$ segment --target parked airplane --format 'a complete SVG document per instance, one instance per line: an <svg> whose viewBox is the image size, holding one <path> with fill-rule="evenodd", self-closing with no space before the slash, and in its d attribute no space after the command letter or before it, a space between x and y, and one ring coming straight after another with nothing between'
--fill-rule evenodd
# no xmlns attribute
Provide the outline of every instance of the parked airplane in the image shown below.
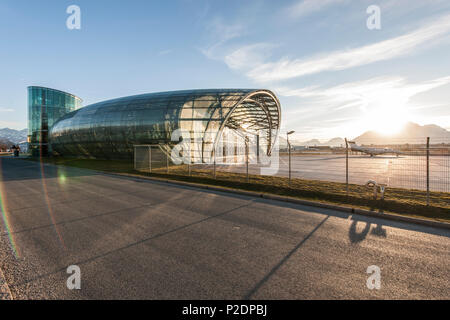
<svg viewBox="0 0 450 320"><path fill-rule="evenodd" d="M349 144L352 151L362 152L368 154L372 157L375 155L386 154L394 154L398 157L401 153L400 151L388 148L377 148L365 147L357 145L356 142L352 141L348 141Z"/></svg>

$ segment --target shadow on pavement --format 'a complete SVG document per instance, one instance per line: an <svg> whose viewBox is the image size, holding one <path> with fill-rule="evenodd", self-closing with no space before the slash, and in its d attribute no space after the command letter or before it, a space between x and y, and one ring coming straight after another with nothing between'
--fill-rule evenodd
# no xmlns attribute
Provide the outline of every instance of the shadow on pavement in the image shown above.
<svg viewBox="0 0 450 320"><path fill-rule="evenodd" d="M261 287L265 283L270 279L272 275L276 273L276 272L294 253L316 232L326 221L329 217L330 216L327 216L303 239L276 265L246 294L244 298L245 300L249 300Z"/></svg>

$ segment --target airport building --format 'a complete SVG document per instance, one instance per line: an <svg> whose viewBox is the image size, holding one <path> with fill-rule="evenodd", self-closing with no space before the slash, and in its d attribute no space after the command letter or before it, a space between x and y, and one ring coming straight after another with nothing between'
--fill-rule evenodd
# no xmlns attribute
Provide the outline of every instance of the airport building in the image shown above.
<svg viewBox="0 0 450 320"><path fill-rule="evenodd" d="M34 86L30 86L28 90L28 147L30 152L35 156L47 156L49 152L52 152L49 142L49 131L55 122L63 116L81 107L83 103L81 99L72 94L49 88Z"/></svg>
<svg viewBox="0 0 450 320"><path fill-rule="evenodd" d="M38 150L48 151L56 155L89 157L107 159L133 158L134 147L138 145L158 145L166 147L169 155L172 148L183 140L190 141L191 162L205 162L217 148L221 142L220 148L226 148L228 142L250 136L258 143L258 148L267 154L271 152L279 131L281 114L280 104L276 96L269 90L250 89L222 89L188 90L145 94L120 98L97 103L81 108L81 100L73 95L56 90L37 87L29 87L29 103L30 121L29 126L31 146Z"/></svg>
<svg viewBox="0 0 450 320"><path fill-rule="evenodd" d="M53 152L60 155L105 158L133 158L134 145L162 145L171 148L180 141L175 131L179 130L190 135L192 143L192 162L209 159L214 148L224 136L231 136L244 133L258 138L266 153L270 153L279 130L280 122L280 104L275 95L269 90L235 89L209 89L205 90L188 90L145 94L115 99L93 104L67 114L54 124L50 132L50 139Z"/></svg>

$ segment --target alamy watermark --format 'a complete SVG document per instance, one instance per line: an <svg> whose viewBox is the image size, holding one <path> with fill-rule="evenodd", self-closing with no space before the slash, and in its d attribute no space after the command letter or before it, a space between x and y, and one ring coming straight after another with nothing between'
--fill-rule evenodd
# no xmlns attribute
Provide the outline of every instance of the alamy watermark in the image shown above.
<svg viewBox="0 0 450 320"><path fill-rule="evenodd" d="M66 285L69 290L75 290L73 289L80 290L81 288L81 271L79 266L75 265L72 265L67 268L67 274L70 274L66 282Z"/></svg>
<svg viewBox="0 0 450 320"><path fill-rule="evenodd" d="M71 5L66 9L66 13L70 15L67 19L66 21L66 25L69 30L80 30L81 28L81 10L79 6L75 5Z"/></svg>
<svg viewBox="0 0 450 320"><path fill-rule="evenodd" d="M380 30L381 28L381 10L379 6L377 5L371 5L366 9L366 13L370 16L367 18L366 25L369 30Z"/></svg>
<svg viewBox="0 0 450 320"><path fill-rule="evenodd" d="M201 121L193 121L193 130L186 130L178 129L173 132L171 136L171 141L178 143L172 148L170 156L174 164L178 165L183 164L200 164L233 165L242 165L246 164L259 165L261 175L275 175L279 169L279 145L277 137L277 132L274 130L270 135L268 131L263 135L251 134L244 130L237 129L225 130L221 133L220 137L216 138L217 132L213 130L204 132Z"/></svg>
<svg viewBox="0 0 450 320"><path fill-rule="evenodd" d="M366 285L368 289L373 290L373 289L380 290L381 286L381 268L375 265L371 265L366 269L367 274L371 274L368 278L366 282Z"/></svg>

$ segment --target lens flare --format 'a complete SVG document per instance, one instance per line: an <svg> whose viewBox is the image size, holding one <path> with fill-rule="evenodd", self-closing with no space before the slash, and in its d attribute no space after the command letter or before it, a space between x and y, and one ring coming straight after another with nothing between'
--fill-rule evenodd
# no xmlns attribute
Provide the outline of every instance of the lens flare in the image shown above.
<svg viewBox="0 0 450 320"><path fill-rule="evenodd" d="M60 173L58 176L58 182L62 185L64 185L66 181L66 175L65 177L64 173Z"/></svg>
<svg viewBox="0 0 450 320"><path fill-rule="evenodd" d="M9 222L8 215L6 199L6 194L4 190L3 183L3 178L2 173L3 175L2 166L2 161L0 158L0 210L2 217L3 222L5 226L11 248L13 252L15 257L18 258L20 257L19 253L17 249L12 229Z"/></svg>
<svg viewBox="0 0 450 320"><path fill-rule="evenodd" d="M60 242L60 243L65 250L67 249L65 244L58 226L55 220L50 201L48 194L47 185L45 176L44 165L42 155L42 149L41 151L40 162L41 180L45 199L47 206L50 219L53 226Z"/></svg>

